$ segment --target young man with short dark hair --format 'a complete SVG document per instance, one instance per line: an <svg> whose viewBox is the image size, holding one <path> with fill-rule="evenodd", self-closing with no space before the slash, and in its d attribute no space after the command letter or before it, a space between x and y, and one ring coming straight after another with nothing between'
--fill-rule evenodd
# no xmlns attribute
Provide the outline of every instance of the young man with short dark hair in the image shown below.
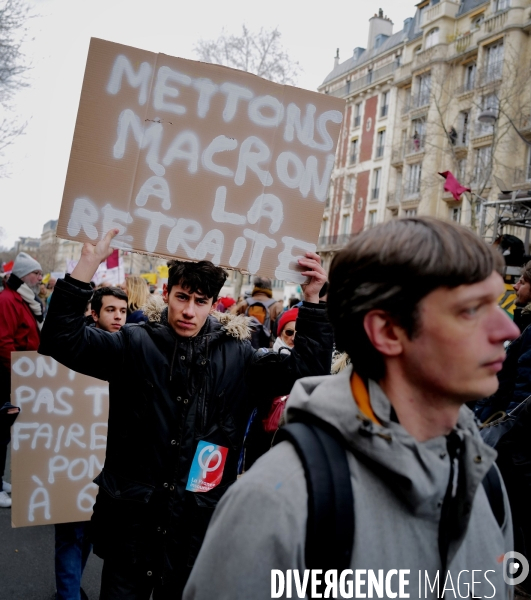
<svg viewBox="0 0 531 600"><path fill-rule="evenodd" d="M511 598L513 589L505 585L501 558L513 548L510 510L499 473L495 471L503 517L498 524L482 482L494 463L496 453L482 442L472 412L463 404L494 392L505 355L503 342L516 336L519 331L496 302L503 289L503 257L469 231L455 224L421 217L393 220L360 234L333 258L329 279L328 312L339 348L347 352L353 364L336 376L308 378L297 382L288 401L287 421L318 421L334 428L346 447L353 499L354 532L349 569L361 571L361 589L354 597L367 597L369 571L387 583L385 597L398 597L400 571L408 582L405 592L412 598L426 597L426 575L435 589L431 597L458 597L450 588L459 586L461 596ZM303 466L293 444L284 440L264 456L233 486L218 506L184 595L185 600L260 600L272 597L272 569L280 570L287 579L296 569L303 579L309 499ZM230 552L225 550L229 538Z"/></svg>
<svg viewBox="0 0 531 600"><path fill-rule="evenodd" d="M95 290L90 301L91 305L91 314L94 320L96 327L113 333L119 330L125 324L127 316L127 308L128 296L123 290L117 287L110 287L106 286Z"/></svg>
<svg viewBox="0 0 531 600"><path fill-rule="evenodd" d="M227 276L224 270L205 260L198 263L170 262L168 284L163 287L164 310L150 310L148 323L126 325L113 336L84 324L83 312L91 292L89 284L100 262L110 254L110 243L117 230L113 230L95 246L86 243L72 275L58 281L43 331L40 352L53 357L74 370L109 381L109 424L105 466L96 480L99 490L92 519L94 552L104 559L101 599L148 600L152 592L159 599L180 597L216 504L236 478L238 458L249 416L254 408L257 387L266 399L288 393L297 378L330 371L333 336L318 294L327 277L316 254L310 253L298 260L309 283L304 286L305 305L299 311L295 346L289 355L254 350L247 339L249 334L245 318L222 315L219 320L209 314Z"/></svg>

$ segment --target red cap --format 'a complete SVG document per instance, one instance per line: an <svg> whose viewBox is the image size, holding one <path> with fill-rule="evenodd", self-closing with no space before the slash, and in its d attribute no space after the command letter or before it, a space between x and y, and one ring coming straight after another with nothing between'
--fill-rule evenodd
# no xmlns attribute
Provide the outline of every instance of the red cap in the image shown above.
<svg viewBox="0 0 531 600"><path fill-rule="evenodd" d="M277 336L279 336L283 330L286 324L292 321L296 321L298 315L299 309L297 308L292 308L282 314L278 322L277 331Z"/></svg>

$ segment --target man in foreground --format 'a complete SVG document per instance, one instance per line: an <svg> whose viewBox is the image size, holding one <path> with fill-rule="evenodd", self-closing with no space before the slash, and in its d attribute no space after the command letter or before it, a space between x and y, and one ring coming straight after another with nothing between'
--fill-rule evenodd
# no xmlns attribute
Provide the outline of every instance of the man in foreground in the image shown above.
<svg viewBox="0 0 531 600"><path fill-rule="evenodd" d="M82 600L87 597L81 586L83 572L92 547L90 539L90 521L75 522L55 524L55 564L56 600ZM109 333L116 333L125 324L127 311L128 298L124 291L115 287L105 287L95 290L91 302L91 315L89 321L93 320L93 326Z"/></svg>
<svg viewBox="0 0 531 600"><path fill-rule="evenodd" d="M92 519L94 552L104 559L100 599L148 599L153 591L155 598L180 598L215 505L235 478L239 453L248 419L254 407L252 390L259 384L269 398L288 393L298 377L329 372L333 340L324 310L319 305L318 293L327 277L316 254L309 253L299 262L310 282L305 286L305 305L299 310L296 344L290 356L254 350L246 339L248 334L245 319L222 315L223 324L209 314L227 277L224 270L207 261L188 263L173 261L170 265L168 283L162 295L167 307L143 324L125 326L113 336L84 324L83 312L91 293L90 282L100 262L110 254L110 243L117 230L113 230L95 246L85 243L80 261L70 276L58 281L43 332L40 352L51 356L76 371L109 381L109 424L105 467L95 482L100 486Z"/></svg>
<svg viewBox="0 0 531 600"><path fill-rule="evenodd" d="M481 441L472 412L463 404L490 394L497 388L496 374L504 361L504 341L518 336L518 329L496 303L503 289L503 258L468 230L456 225L427 218L393 220L362 233L334 257L329 278L328 312L339 349L347 351L353 364L336 376L309 378L296 383L287 406L288 421L318 418L336 429L346 444L353 496L354 534L350 567L362 582L355 597L442 597L466 597L512 598L512 590L503 582L501 557L513 549L511 521L506 494L496 471L504 522L497 522L482 483L497 454ZM304 575L308 495L303 466L291 442L282 442L260 459L225 496L216 511L184 595L185 600L258 600L286 595L273 595L272 570L278 570L293 583L295 570ZM368 595L369 570L377 578L385 581L385 596ZM402 589L410 596L400 595L399 572L407 582ZM426 596L426 576L436 590ZM354 597L345 592L338 597Z"/></svg>

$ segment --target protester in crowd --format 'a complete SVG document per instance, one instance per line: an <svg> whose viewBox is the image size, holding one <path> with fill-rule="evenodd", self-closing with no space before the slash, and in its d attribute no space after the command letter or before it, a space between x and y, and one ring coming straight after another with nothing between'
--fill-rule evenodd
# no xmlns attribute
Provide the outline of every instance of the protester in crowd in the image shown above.
<svg viewBox="0 0 531 600"><path fill-rule="evenodd" d="M235 301L231 296L227 295L227 296L220 298L217 304L216 309L218 312L224 313L228 311L231 307L235 305Z"/></svg>
<svg viewBox="0 0 531 600"><path fill-rule="evenodd" d="M439 572L438 597L443 597L449 569L453 580L472 585L473 573L487 573L492 586L483 578L474 588L474 597L512 598L513 590L505 583L499 558L513 548L510 512L503 483L494 463L496 453L482 442L472 412L463 404L494 392L504 356L504 341L518 336L518 329L496 302L503 291L503 257L468 230L450 222L421 217L392 220L358 234L349 245L334 256L329 277L328 313L338 346L349 354L352 364L334 377L315 377L296 382L287 407L287 422L299 420L335 430L347 449L353 500L339 513L342 529L327 528L325 535L340 537L354 513L346 566L332 568L370 569L376 576L381 568L385 577L402 569L411 574L407 591L412 598L426 597L415 573L426 573L432 583ZM309 499L303 464L291 442L283 441L264 456L229 490L216 510L184 595L185 600L257 600L271 598L272 568L289 577L289 569L304 573L307 529ZM312 472L316 478L331 477L337 464L332 462L327 471ZM337 507L335 495L320 512L322 518ZM496 493L489 496L481 483L487 475ZM334 552L335 547L320 539L324 551Z"/></svg>
<svg viewBox="0 0 531 600"><path fill-rule="evenodd" d="M503 413L509 412L515 408L531 394L531 329L527 329L531 322L531 262L528 262L523 268L521 276L518 281L513 287L517 296L515 303L514 321L522 333L517 339L511 342L507 348L507 356L502 368L497 375L499 386L495 393L490 396L475 403L473 409L479 421L483 423L492 419L495 415L499 417Z"/></svg>
<svg viewBox="0 0 531 600"><path fill-rule="evenodd" d="M47 301L46 299L47 306L48 308L50 301L51 297L53 293L57 279L53 277L50 277L50 278L47 284L46 283L46 288L48 292Z"/></svg>
<svg viewBox="0 0 531 600"><path fill-rule="evenodd" d="M270 278L259 277L255 277L253 284L254 285L251 295L231 308L231 313L237 315L244 315L252 317L253 334L251 338L251 344L256 348L269 347L275 334L274 324L281 313L283 309L282 301L277 301L273 298L272 285Z"/></svg>
<svg viewBox="0 0 531 600"><path fill-rule="evenodd" d="M81 586L81 580L86 563L92 547L90 539L90 522L84 521L80 522L55 524L55 564L56 600L82 600L88 598ZM116 333L125 322L125 317L128 304L127 297L121 289L108 287L97 290L94 294L93 304L96 308L97 320L91 312L87 325L100 329L109 333ZM120 327L116 327L116 323L120 323Z"/></svg>
<svg viewBox="0 0 531 600"><path fill-rule="evenodd" d="M37 296L43 308L43 317L45 318L47 310L48 305L47 304L47 299L49 295L49 293L46 287L46 285L41 282L39 288L39 292Z"/></svg>
<svg viewBox="0 0 531 600"><path fill-rule="evenodd" d="M12 415L18 413L18 409L10 404L11 382L11 351L37 350L40 336L39 332L43 319L43 308L37 296L42 278L42 269L40 264L25 252L20 252L15 259L10 277L7 281L5 289L0 293L0 407L4 407L4 415ZM8 494L12 488L9 483L3 481L8 446L10 439L10 433L9 428L12 422L12 417L0 418L0 507L6 508L11 506L12 502Z"/></svg>
<svg viewBox="0 0 531 600"><path fill-rule="evenodd" d="M148 283L142 277L136 276L129 276L126 280L125 285L128 298L127 316L126 323L133 323L146 322L147 318L142 311L141 308L145 305L149 298Z"/></svg>
<svg viewBox="0 0 531 600"><path fill-rule="evenodd" d="M121 288L105 286L95 290L90 300L91 306L91 314L95 323L96 328L111 332L119 331L121 327L125 324L127 316L128 296Z"/></svg>
<svg viewBox="0 0 531 600"><path fill-rule="evenodd" d="M256 409L251 417L244 445L244 456L241 466L241 471L247 471L256 461L261 456L271 448L273 437L278 427L288 396L280 395L261 403L261 407ZM278 335L273 346L273 352L289 354L294 346L295 340L296 324L299 308L294 308L281 314L278 321ZM257 389L257 396L261 395L262 391Z"/></svg>
<svg viewBox="0 0 531 600"><path fill-rule="evenodd" d="M531 260L523 267L521 276L513 288L516 293L515 307L514 312L514 321L522 333L531 323Z"/></svg>
<svg viewBox="0 0 531 600"><path fill-rule="evenodd" d="M323 310L318 303L318 292L327 277L316 254L308 253L298 261L309 281L304 290L305 304L298 313L296 344L289 355L253 349L246 339L249 332L244 318L219 314L220 322L210 313L228 274L207 260L196 263L172 261L163 294L164 310L152 312L147 325L126 325L115 336L84 325L83 311L91 291L88 284L102 260L110 254L110 243L117 230L110 231L96 246L85 243L80 260L71 275L58 282L43 331L40 353L52 356L73 370L110 381L109 422L105 467L95 482L100 486L92 519L94 552L104 559L101 599L148 599L153 590L155 598L179 598L199 549L213 508L236 477L236 468L245 427L255 404L253 391L258 384L270 398L288 392L300 376L329 373L333 335ZM205 459L210 466L205 480L202 474Z"/></svg>
<svg viewBox="0 0 531 600"><path fill-rule="evenodd" d="M296 329L296 321L299 308L293 308L288 311L282 313L278 321L277 328L277 337L273 346L273 350L277 352L281 351L283 349L293 349Z"/></svg>

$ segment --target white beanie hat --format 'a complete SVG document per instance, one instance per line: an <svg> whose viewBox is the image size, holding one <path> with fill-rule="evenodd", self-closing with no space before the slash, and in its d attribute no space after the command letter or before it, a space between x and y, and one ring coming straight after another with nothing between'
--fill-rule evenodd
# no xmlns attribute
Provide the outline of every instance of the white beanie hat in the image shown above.
<svg viewBox="0 0 531 600"><path fill-rule="evenodd" d="M38 270L42 272L42 268L40 264L34 259L25 252L20 252L15 259L13 267L11 273L20 278L25 276L34 271Z"/></svg>

